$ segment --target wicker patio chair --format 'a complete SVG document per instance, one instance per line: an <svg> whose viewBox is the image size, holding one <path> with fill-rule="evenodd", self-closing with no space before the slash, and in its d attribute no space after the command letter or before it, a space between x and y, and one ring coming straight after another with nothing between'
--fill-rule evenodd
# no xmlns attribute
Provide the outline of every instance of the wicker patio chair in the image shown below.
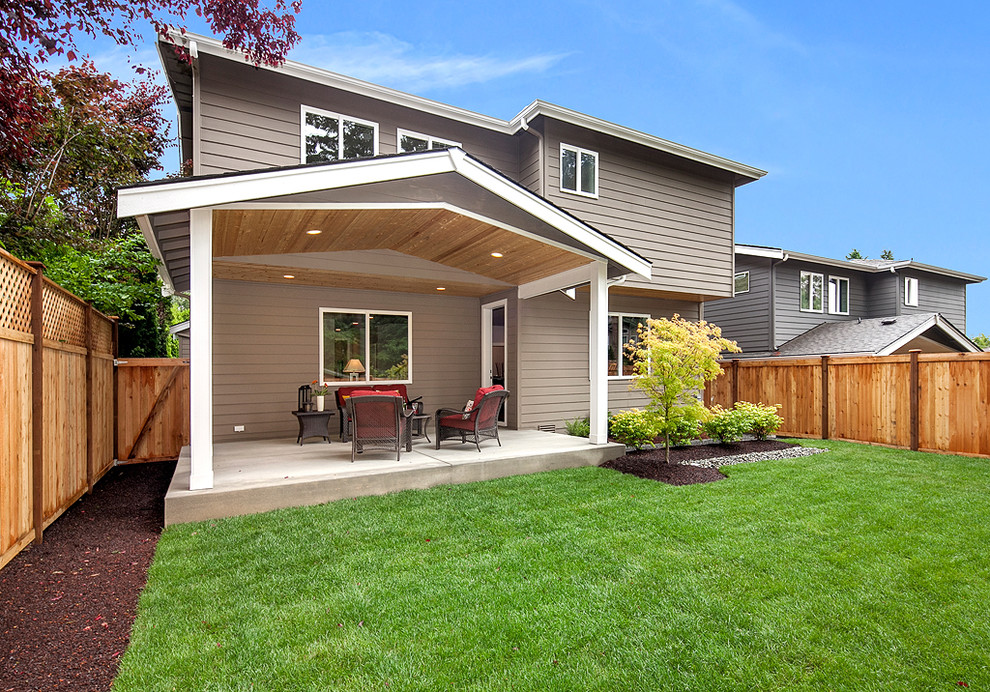
<svg viewBox="0 0 990 692"><path fill-rule="evenodd" d="M435 447L439 449L442 440L460 437L462 443L470 439L475 443L480 454L480 439L495 439L501 447L498 430L498 422L500 411L509 393L500 387L487 389L480 397L476 397L473 408L467 413L453 409L437 409L435 420L436 432Z"/></svg>
<svg viewBox="0 0 990 692"><path fill-rule="evenodd" d="M401 449L404 444L407 452L412 450L411 430L408 417L412 415L412 410L405 408L403 397L392 395L368 395L349 396L346 402L347 411L351 420L352 461L367 448L376 448L394 450L396 454L396 461L400 460Z"/></svg>

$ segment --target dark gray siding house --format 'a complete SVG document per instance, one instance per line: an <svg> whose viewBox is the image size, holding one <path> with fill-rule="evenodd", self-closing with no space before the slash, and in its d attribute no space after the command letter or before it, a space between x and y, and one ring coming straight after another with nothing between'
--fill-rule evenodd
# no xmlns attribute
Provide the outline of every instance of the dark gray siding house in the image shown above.
<svg viewBox="0 0 990 692"><path fill-rule="evenodd" d="M735 245L737 293L731 298L705 303L704 318L720 326L725 337L735 340L743 350L742 356L791 355L812 355L828 353L883 353L888 345L908 343L927 351L972 350L976 347L965 337L967 285L985 280L981 277L910 261L882 260L836 260L775 248ZM872 322L856 328L841 327L852 323L863 324L866 319ZM911 316L916 319L890 320L900 316ZM804 338L814 330L814 338Z"/></svg>
<svg viewBox="0 0 990 692"><path fill-rule="evenodd" d="M675 314L698 320L705 301L732 296L734 264L733 220L736 188L760 178L764 171L539 100L505 121L297 63L255 68L211 38L172 36L190 52L192 64L177 60L170 44L158 48L178 107L182 157L192 162L192 177L134 186L119 191L119 214L135 217L163 266L163 278L172 289L191 293L192 486L210 487L213 442L294 435L296 387L316 379L336 385L399 382L424 399L427 409L462 406L479 386L502 380L510 391L505 422L511 429L560 428L567 419L591 417L593 445L604 443L606 410L644 405L645 399L630 390L631 374L621 346L638 321Z"/></svg>

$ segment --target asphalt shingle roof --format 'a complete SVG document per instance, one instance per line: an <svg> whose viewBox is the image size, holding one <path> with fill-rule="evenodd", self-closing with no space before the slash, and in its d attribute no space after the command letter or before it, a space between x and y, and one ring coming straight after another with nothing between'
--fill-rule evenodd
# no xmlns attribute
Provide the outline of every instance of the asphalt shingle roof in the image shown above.
<svg viewBox="0 0 990 692"><path fill-rule="evenodd" d="M780 346L778 350L781 356L847 354L856 353L877 353L933 318L938 313L922 313L890 317L823 323L809 330Z"/></svg>

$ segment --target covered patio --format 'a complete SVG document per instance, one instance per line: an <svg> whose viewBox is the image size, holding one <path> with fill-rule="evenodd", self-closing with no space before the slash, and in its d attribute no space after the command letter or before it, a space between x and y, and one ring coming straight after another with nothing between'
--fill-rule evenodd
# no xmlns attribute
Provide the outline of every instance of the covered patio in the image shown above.
<svg viewBox="0 0 990 692"><path fill-rule="evenodd" d="M558 456L550 465L600 463L607 451L609 285L631 275L651 277L651 262L458 148L207 176L136 185L119 191L118 215L135 217L162 265L167 285L190 296L191 442L173 484L171 518L196 493L225 498L226 514L244 513L234 505L267 506L244 495L243 477L266 478L274 495L284 494L285 474L268 472L287 463L311 464L322 481L293 488L295 493L319 502L361 493L330 489L362 486L351 465L332 471L318 461L346 450L337 442L307 462L313 443L299 451L290 445L297 387L343 368L329 368L323 350L342 318L366 321L367 343L376 317L395 314L408 333L408 361L391 377L362 374L363 382L407 384L411 396L424 395L425 410L462 405L477 387L492 383L494 372L482 343L493 336L483 322L487 306L501 304L507 333L504 356L512 366L504 382L510 392L505 451L487 446L482 451L428 450L420 444L398 464L384 460L380 474L402 475L407 462L423 477L407 487L456 481L475 468L480 477L527 472L533 439ZM546 336L519 322L522 304L546 297L564 302L573 326L561 333L563 350L530 362L516 347L522 340L541 341ZM521 401L558 418L590 417L591 438L530 438L538 426L518 432ZM542 398L527 399L521 392L526 372L538 372L539 384L530 385ZM577 304L559 293L585 286ZM597 447L602 449L564 461L561 455ZM539 326L547 320L531 309L528 324ZM541 314L558 315L560 306L544 303ZM334 372L331 386L350 383Z"/></svg>
<svg viewBox="0 0 990 692"><path fill-rule="evenodd" d="M311 441L299 446L292 438L223 443L214 445L214 489L189 490L191 463L189 447L184 448L165 500L165 525L268 511L285 507L310 506L334 500L491 479L582 466L596 466L625 452L620 444L589 445L586 439L538 431L504 430L500 435L502 446L487 440L480 455L472 443L445 442L439 450L424 439L414 441L413 452L403 452L398 462L392 452L368 449L352 464L350 443Z"/></svg>

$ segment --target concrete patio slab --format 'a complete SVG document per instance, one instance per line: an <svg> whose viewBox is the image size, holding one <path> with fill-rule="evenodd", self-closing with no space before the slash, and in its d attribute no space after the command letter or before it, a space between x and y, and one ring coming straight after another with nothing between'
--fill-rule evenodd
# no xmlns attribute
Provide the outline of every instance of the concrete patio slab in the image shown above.
<svg viewBox="0 0 990 692"><path fill-rule="evenodd" d="M367 450L351 463L351 444L312 440L300 446L292 439L257 440L223 443L214 445L214 489L188 491L190 468L189 447L183 449L165 501L165 525L262 512L285 507L310 506L344 498L427 488L438 485L464 483L565 468L596 465L625 453L622 444L592 445L585 438L535 431L504 430L500 434L502 446L493 441L483 442L480 454L474 444L445 441L438 450L424 440L415 440L412 453L403 451L399 462L389 451Z"/></svg>

